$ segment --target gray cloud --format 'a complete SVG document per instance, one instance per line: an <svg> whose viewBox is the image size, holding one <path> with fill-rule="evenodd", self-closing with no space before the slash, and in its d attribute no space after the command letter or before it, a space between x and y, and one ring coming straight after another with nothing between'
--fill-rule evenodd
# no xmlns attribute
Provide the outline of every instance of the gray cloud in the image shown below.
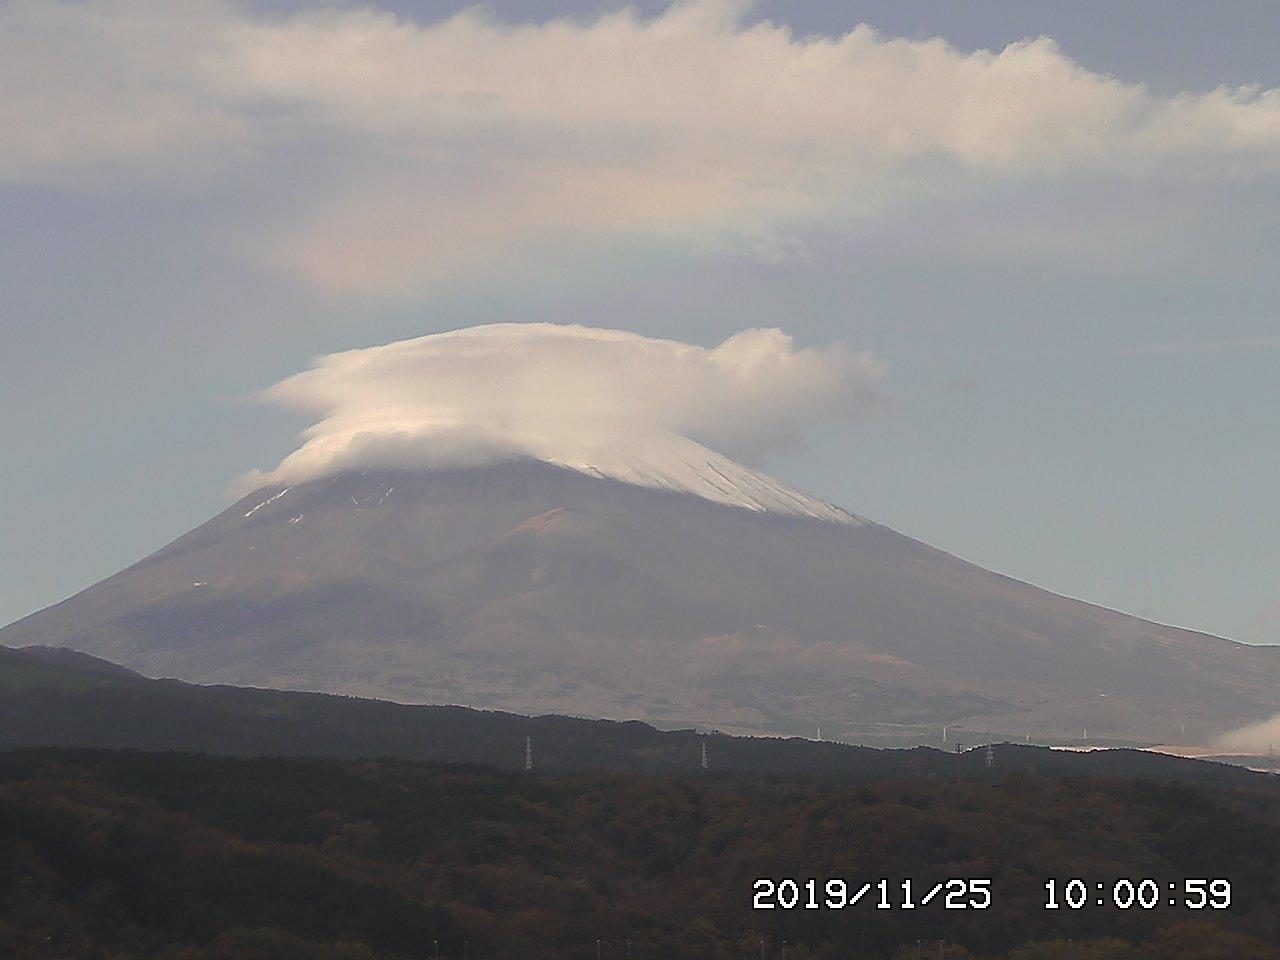
<svg viewBox="0 0 1280 960"><path fill-rule="evenodd" d="M1280 91L1244 87L1166 97L1082 68L1045 37L966 55L941 40L896 40L861 26L842 36L798 38L781 26L750 22L750 4L734 0L690 0L648 20L626 10L588 19L511 26L475 10L426 26L370 8L320 5L273 16L232 0L204 0L176 7L156 0L15 0L0 9L0 179L83 189L127 179L250 177L292 152L331 158L330 170L308 194L242 228L234 243L256 262L336 294L408 292L547 240L647 236L706 252L776 258L794 255L796 224L857 220L902 200L952 189L958 177L1050 180L1081 171L1133 178L1268 178L1280 171Z"/></svg>

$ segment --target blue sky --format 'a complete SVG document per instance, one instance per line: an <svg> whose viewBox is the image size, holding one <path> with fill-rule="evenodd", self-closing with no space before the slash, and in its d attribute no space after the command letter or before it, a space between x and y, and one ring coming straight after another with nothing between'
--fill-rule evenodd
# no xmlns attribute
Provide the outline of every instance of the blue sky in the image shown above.
<svg viewBox="0 0 1280 960"><path fill-rule="evenodd" d="M682 60L657 74L663 4L640 4L638 26L604 29L589 4L497 3L460 38L438 30L458 6L401 3L392 22L354 5L192 3L178 15L153 2L71 4L26 0L5 8L0 57L24 82L0 114L0 396L5 416L0 622L54 602L148 553L226 506L230 481L289 452L304 421L244 399L325 353L486 322L555 321L609 326L711 346L744 327L779 326L812 348L840 340L886 363L884 412L815 426L807 443L764 464L779 478L977 563L1075 597L1252 642L1280 642L1280 436L1280 325L1276 271L1280 118L1273 4L1031 3L702 4L708 23L671 27ZM842 36L864 21L880 33L838 56L801 38ZM994 64L966 56L1039 36L1057 42ZM795 31L752 48L749 31L764 18ZM739 92L796 83L780 107ZM362 66L351 37L365 37L387 76ZM428 54L456 54L446 75L421 77ZM575 19L560 32L512 29L568 13ZM620 57L621 84L582 50ZM467 81L438 103L431 96L456 75ZM550 70L566 75L563 89L538 86ZM1216 87L1259 87L1214 100Z"/></svg>

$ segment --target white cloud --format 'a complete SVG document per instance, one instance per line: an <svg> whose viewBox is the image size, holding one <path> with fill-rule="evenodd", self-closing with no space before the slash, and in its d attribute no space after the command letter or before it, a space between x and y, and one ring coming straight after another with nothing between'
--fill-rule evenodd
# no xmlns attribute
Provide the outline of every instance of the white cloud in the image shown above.
<svg viewBox="0 0 1280 960"><path fill-rule="evenodd" d="M1265 721L1235 730L1223 735L1216 740L1214 745L1219 749L1242 754L1261 755L1266 753L1270 750L1280 748L1280 714Z"/></svg>
<svg viewBox="0 0 1280 960"><path fill-rule="evenodd" d="M577 467L635 457L682 456L697 444L750 461L802 438L811 423L863 413L881 402L876 386L885 372L881 362L836 343L824 349L797 349L789 336L776 329L744 329L712 349L613 330L556 324L499 324L472 328L323 356L309 369L262 392L263 399L320 418L303 434L304 444L270 473L249 473L242 486L302 482L334 472L365 467L419 468L474 465L521 454Z"/></svg>
<svg viewBox="0 0 1280 960"><path fill-rule="evenodd" d="M289 15L267 14L228 0L202 0L176 8L153 0L13 0L0 9L0 178L71 183L109 171L248 170L265 159L331 157L332 175L284 213L276 211L241 240L254 256L335 293L409 290L546 240L655 235L700 249L774 255L789 248L792 228L818 220L846 221L921 187L946 191L959 178L1055 178L1081 171L1135 177L1271 176L1280 171L1280 91L1243 88L1169 97L1086 70L1045 37L1016 43L999 52L961 53L943 41L889 39L864 26L839 37L797 38L784 28L750 21L750 4L731 0L692 0L649 20L625 10L591 20L510 26L473 11L427 26L371 9L319 6Z"/></svg>

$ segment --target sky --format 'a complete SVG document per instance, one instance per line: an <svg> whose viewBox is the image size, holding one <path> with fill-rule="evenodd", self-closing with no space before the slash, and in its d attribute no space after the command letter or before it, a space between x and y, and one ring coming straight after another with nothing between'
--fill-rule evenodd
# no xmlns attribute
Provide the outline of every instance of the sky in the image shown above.
<svg viewBox="0 0 1280 960"><path fill-rule="evenodd" d="M864 392L786 393L790 443L745 444L753 462L787 483L982 565L1076 598L1249 642L1280 643L1280 326L1276 256L1280 227L1280 65L1273 46L1280 15L1272 3L790 2L609 5L516 0L472 11L455 4L8 0L0 19L0 408L4 414L0 543L0 623L48 605L144 556L224 508L247 471L269 470L297 449L312 412L264 402L260 391L309 369L315 357L489 323L554 323L618 329L711 351L745 330L783 330L794 350L864 359L876 372L874 409L834 417L828 400Z"/></svg>

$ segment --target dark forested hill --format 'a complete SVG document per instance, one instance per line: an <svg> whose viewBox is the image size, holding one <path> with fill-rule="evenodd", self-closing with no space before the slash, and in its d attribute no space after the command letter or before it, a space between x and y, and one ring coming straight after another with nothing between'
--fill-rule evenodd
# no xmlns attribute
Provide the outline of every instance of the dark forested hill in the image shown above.
<svg viewBox="0 0 1280 960"><path fill-rule="evenodd" d="M1280 857L1280 795L1268 777L1237 787L1013 775L988 783L923 779L841 784L722 774L527 774L484 767L391 761L214 758L189 755L43 749L0 754L0 956L17 960L367 960L393 958L714 958L808 958L1008 957L1012 960L1278 960L1276 870ZM1152 878L1181 887L1185 878L1230 878L1233 898L1229 911L1167 905L1125 910L1092 905L1094 880L1112 885L1117 877ZM894 908L876 909L877 892L845 909L751 910L756 877L846 879L851 889L886 877ZM990 909L943 909L941 898L903 910L900 882L911 878L916 899L947 878L991 878ZM1044 882L1050 878L1089 880L1091 903L1080 909L1044 910Z"/></svg>
<svg viewBox="0 0 1280 960"><path fill-rule="evenodd" d="M923 955L1114 960L1280 958L1263 944L1279 936L1280 782L1236 768L1120 749L1081 754L1006 744L959 755L934 749L879 750L829 743L657 730L645 724L544 717L152 680L71 651L0 649L0 747L37 747L0 754L0 957L79 960L361 960L434 956L519 958L584 957L659 958L779 957L785 939L789 958L875 958ZM991 911L892 910L751 911L751 882L756 876L913 880L918 896L943 878L992 878ZM1110 883L1128 876L1178 884L1188 878L1228 878L1234 884L1231 910L1043 910L1043 883L1051 877ZM229 755L225 757L72 749L105 746ZM535 772L523 773L525 737L534 741Z"/></svg>
<svg viewBox="0 0 1280 960"><path fill-rule="evenodd" d="M1070 753L1008 743L993 747L994 768L987 769L985 750L970 750L961 755L936 749L882 750L802 739L735 737L684 730L660 731L644 723L589 720L551 715L533 718L461 707L408 705L338 696L150 680L99 659L57 648L0 649L0 747L62 746L172 750L239 756L389 757L483 763L510 769L524 767L526 737L531 738L537 770L696 771L705 743L711 770L868 780L903 776L988 779L1018 770L1046 774L1139 777L1183 781L1248 782L1256 776L1238 768L1131 750Z"/></svg>

